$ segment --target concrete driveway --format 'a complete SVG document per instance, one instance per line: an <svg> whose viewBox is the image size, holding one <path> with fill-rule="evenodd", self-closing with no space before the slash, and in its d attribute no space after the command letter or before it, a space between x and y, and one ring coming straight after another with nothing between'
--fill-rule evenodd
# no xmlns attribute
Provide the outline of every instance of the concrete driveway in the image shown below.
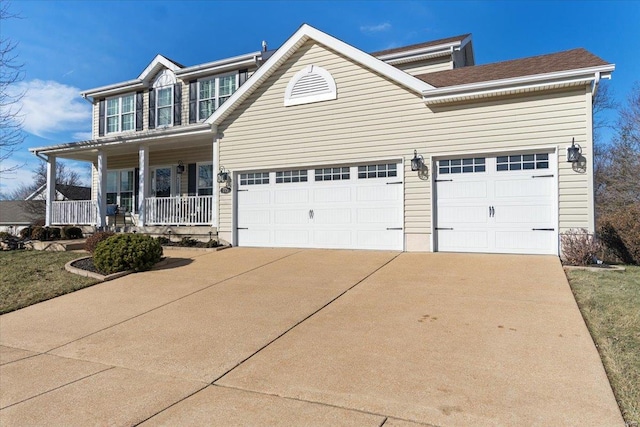
<svg viewBox="0 0 640 427"><path fill-rule="evenodd" d="M166 251L172 261L161 269L129 276L89 288L0 317L0 425L315 425L393 426L436 425L624 425L594 345L580 315L560 265L556 257L453 254L417 254L390 252L236 248L215 253Z"/></svg>

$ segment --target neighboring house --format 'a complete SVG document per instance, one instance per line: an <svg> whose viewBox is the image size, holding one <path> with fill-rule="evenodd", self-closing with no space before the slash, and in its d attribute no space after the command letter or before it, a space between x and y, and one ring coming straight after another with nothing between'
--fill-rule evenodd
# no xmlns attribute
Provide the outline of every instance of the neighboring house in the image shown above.
<svg viewBox="0 0 640 427"><path fill-rule="evenodd" d="M45 200L32 200L28 201L22 200L12 200L10 201L0 201L0 231L7 232L16 235L23 229L36 222L44 220Z"/></svg>
<svg viewBox="0 0 640 427"><path fill-rule="evenodd" d="M91 187L60 184L56 184L55 201L75 200L91 200ZM46 192L47 185L43 184L31 194L24 199L27 200L46 200L47 193Z"/></svg>
<svg viewBox="0 0 640 427"><path fill-rule="evenodd" d="M577 227L594 231L592 123L592 99L601 78L609 78L615 66L582 49L476 66L470 34L369 54L305 24L274 52L260 51L187 68L160 55L135 79L86 91L82 95L93 103L93 140L30 149L35 154L49 158L49 182L53 182L56 157L93 163L93 198L97 213L90 218L98 226L105 226L106 206L114 203L134 214L141 231L157 226L206 226L236 246L258 246L558 254L560 232ZM52 223L60 207L50 197L48 221ZM576 161L568 162L569 149L579 153Z"/></svg>

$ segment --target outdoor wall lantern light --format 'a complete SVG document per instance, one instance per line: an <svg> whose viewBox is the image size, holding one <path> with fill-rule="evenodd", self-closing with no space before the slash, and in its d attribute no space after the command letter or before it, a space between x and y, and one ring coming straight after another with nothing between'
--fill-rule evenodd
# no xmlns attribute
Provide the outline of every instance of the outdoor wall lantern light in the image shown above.
<svg viewBox="0 0 640 427"><path fill-rule="evenodd" d="M223 166L222 168L221 166L220 171L217 175L217 182L220 183L227 183L230 181L229 172Z"/></svg>
<svg viewBox="0 0 640 427"><path fill-rule="evenodd" d="M176 168L176 173L180 175L184 173L185 169L185 167L182 161L179 161L178 166Z"/></svg>
<svg viewBox="0 0 640 427"><path fill-rule="evenodd" d="M414 156L412 160L411 161L411 170L414 171L420 171L424 169L425 165L423 156L417 154L417 150L414 150Z"/></svg>
<svg viewBox="0 0 640 427"><path fill-rule="evenodd" d="M572 145L569 147L567 147L567 162L571 163L575 163L579 161L582 153L582 150L580 145L575 143L575 138L573 138L572 141Z"/></svg>

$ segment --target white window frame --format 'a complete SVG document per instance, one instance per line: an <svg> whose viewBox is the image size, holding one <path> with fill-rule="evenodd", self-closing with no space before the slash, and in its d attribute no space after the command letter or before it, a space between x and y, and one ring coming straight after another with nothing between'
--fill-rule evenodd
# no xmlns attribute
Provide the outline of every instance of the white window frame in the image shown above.
<svg viewBox="0 0 640 427"><path fill-rule="evenodd" d="M200 196L200 189L211 189L211 194L212 196L214 191L215 187L216 174L215 176L212 162L200 162L196 164L196 195ZM200 187L200 167L202 167L211 166L212 174L212 183L211 187Z"/></svg>
<svg viewBox="0 0 640 427"><path fill-rule="evenodd" d="M130 212L132 213L136 211L137 207L136 201L138 196L135 190L135 185L136 176L134 168L124 168L122 169L108 169L106 174L112 173L116 173L116 191L107 191L107 194L114 193L116 194L116 199L115 204L120 208L122 208L122 200L121 196L124 191L122 189L122 183L121 176L123 172L132 172L132 189L126 192L132 192L132 203Z"/></svg>
<svg viewBox="0 0 640 427"><path fill-rule="evenodd" d="M159 169L170 169L170 193L168 197L175 197L179 191L176 187L179 185L176 182L176 177L177 175L175 165L157 165L150 168L151 173L150 184L149 188L151 193L153 197L166 197L164 196L157 196L156 181L156 171Z"/></svg>
<svg viewBox="0 0 640 427"><path fill-rule="evenodd" d="M124 132L131 132L136 130L136 93L129 93L105 99L106 100L105 107L105 134L112 134ZM132 97L133 101L133 108L131 112L123 113L123 98L127 97ZM132 114L133 118L133 125L131 129L123 130L123 119L125 114ZM109 102L117 99L118 105L118 109L115 114L109 115ZM116 130L110 131L109 128L109 118L113 118L117 116L117 126Z"/></svg>
<svg viewBox="0 0 640 427"><path fill-rule="evenodd" d="M213 99L214 103L214 107L212 113L216 111L221 105L220 100L220 80L223 78L232 76L235 77L235 88L232 93L224 97L228 99L239 88L239 72L232 72L204 78L198 79L197 92L197 102L196 106L197 112L197 120L200 122L205 120L210 116L202 117L200 115L200 102L208 100ZM200 98L200 86L201 82L208 81L212 80L214 81L214 89L215 93L213 98Z"/></svg>
<svg viewBox="0 0 640 427"><path fill-rule="evenodd" d="M174 112L174 85L166 85L155 89L155 93L156 97L155 102L155 110L156 128L160 128L169 127L173 126ZM169 90L171 94L169 106L159 106L159 102L160 98L159 93L164 90ZM167 124L160 124L159 121L160 116L159 112L160 108L170 108L170 117L169 115L170 122Z"/></svg>

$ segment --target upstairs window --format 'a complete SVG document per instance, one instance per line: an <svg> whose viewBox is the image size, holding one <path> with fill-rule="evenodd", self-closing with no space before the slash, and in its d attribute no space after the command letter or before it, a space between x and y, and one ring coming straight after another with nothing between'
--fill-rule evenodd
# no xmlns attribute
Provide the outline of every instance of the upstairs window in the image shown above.
<svg viewBox="0 0 640 427"><path fill-rule="evenodd" d="M118 97L112 98L106 100L106 129L107 133L112 133L128 131L132 131L136 129L136 109L135 94L129 94Z"/></svg>
<svg viewBox="0 0 640 427"><path fill-rule="evenodd" d="M173 122L173 86L170 86L157 89L157 100L156 109L157 125L158 127L167 126L171 126Z"/></svg>
<svg viewBox="0 0 640 427"><path fill-rule="evenodd" d="M198 81L198 121L204 121L229 98L231 97L238 87L238 73L228 75L215 77L204 79Z"/></svg>

